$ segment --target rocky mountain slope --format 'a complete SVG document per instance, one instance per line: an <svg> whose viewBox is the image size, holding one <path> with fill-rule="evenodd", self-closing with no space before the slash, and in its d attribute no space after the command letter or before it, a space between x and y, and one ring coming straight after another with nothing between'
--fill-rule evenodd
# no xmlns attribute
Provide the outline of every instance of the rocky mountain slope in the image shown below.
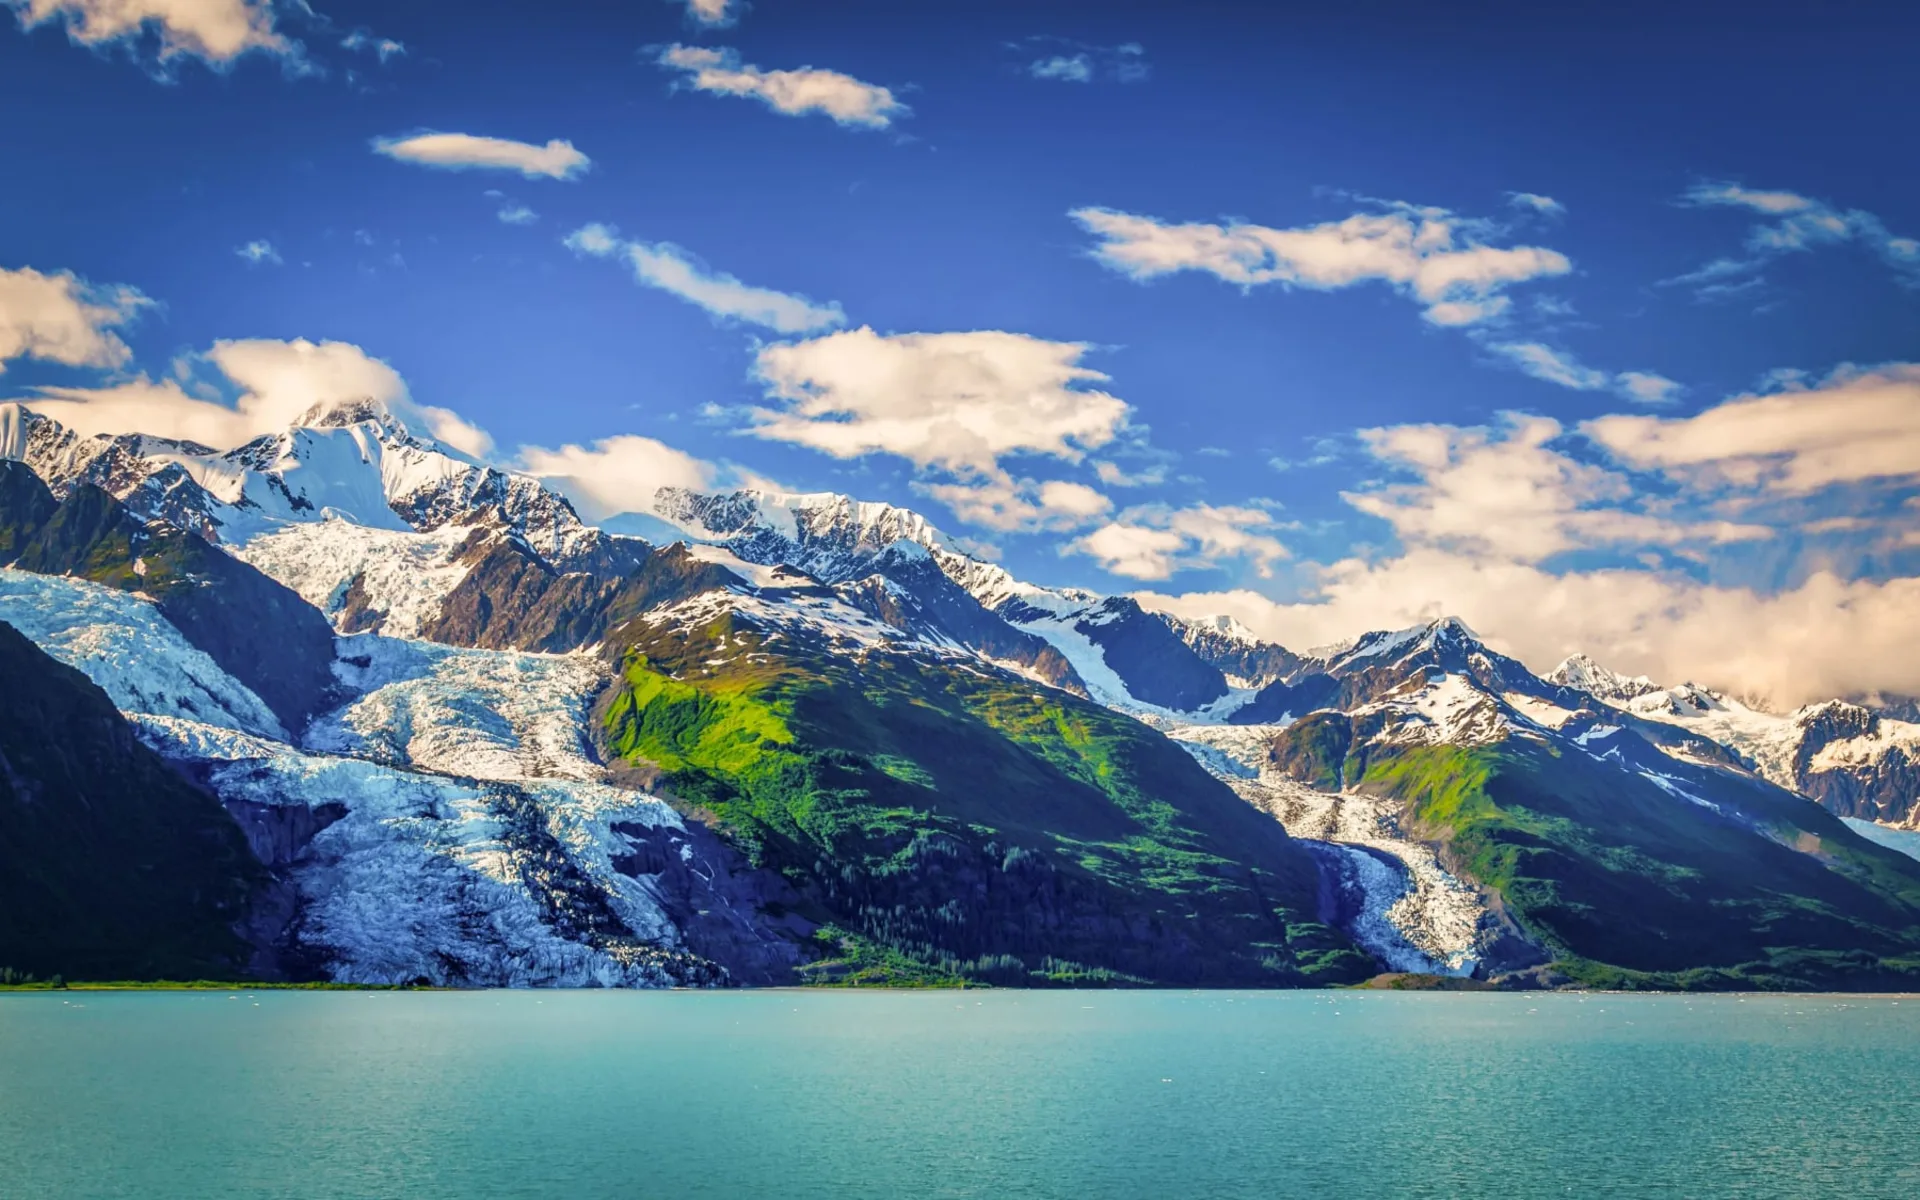
<svg viewBox="0 0 1920 1200"><path fill-rule="evenodd" d="M1355 980L1380 967L1539 981L1662 986L1893 986L1920 968L1920 861L1865 840L1799 794L1823 776L1846 814L1895 812L1872 798L1902 789L1903 726L1825 706L1780 758L1730 721L1683 715L1672 692L1577 661L1542 679L1450 620L1299 655L1226 622L1184 622L1119 598L1025 584L907 510L835 496L660 491L651 541L590 528L551 490L418 437L384 408L322 404L285 431L228 451L143 437L80 438L24 408L1 405L0 617L105 689L142 739L220 799L265 872L238 923L256 971L283 976L467 984L649 985L849 980L1291 985Z"/></svg>
<svg viewBox="0 0 1920 1200"><path fill-rule="evenodd" d="M1837 815L1920 829L1920 724L1900 720L1860 704L1837 700L1805 706L1784 715L1757 710L1729 696L1688 683L1665 689L1642 677L1626 681L1580 655L1561 664L1549 677L1583 687L1616 709L1704 736L1728 748L1741 762L1771 781L1813 797Z"/></svg>
<svg viewBox="0 0 1920 1200"><path fill-rule="evenodd" d="M250 855L240 829L212 796L188 782L143 744L107 695L78 672L56 661L10 625L0 625L0 810L0 963L18 973L81 978L230 977L245 969L249 949L236 930L265 874Z"/></svg>

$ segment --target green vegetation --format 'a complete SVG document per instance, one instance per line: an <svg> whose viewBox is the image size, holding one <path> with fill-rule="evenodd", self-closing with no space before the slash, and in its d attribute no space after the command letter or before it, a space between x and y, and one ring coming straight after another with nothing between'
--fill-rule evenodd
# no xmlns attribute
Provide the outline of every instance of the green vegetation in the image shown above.
<svg viewBox="0 0 1920 1200"><path fill-rule="evenodd" d="M778 871L807 899L806 916L822 926L822 958L807 973L818 982L920 986L1134 983L1300 986L1365 978L1372 965L1336 931L1315 921L1317 877L1307 853L1164 738L1132 720L1070 696L960 662L931 663L880 650L851 658L726 615L697 631L664 631L636 622L618 652L621 678L601 708L609 753L658 778L686 810L709 821L759 865Z"/></svg>
<svg viewBox="0 0 1920 1200"><path fill-rule="evenodd" d="M67 981L58 976L42 981L7 968L0 970L0 992L76 991L81 992L114 991L199 991L222 992L289 991L410 991L443 990L411 984L364 984L325 982L283 982L200 980L133 980Z"/></svg>
<svg viewBox="0 0 1920 1200"><path fill-rule="evenodd" d="M1736 818L1674 798L1635 773L1556 753L1543 746L1512 741L1493 747L1420 746L1379 749L1356 775L1358 788L1406 802L1411 833L1439 843L1450 866L1495 891L1509 917L1560 957L1551 969L1585 986L1612 988L1911 988L1920 984L1920 863L1861 840L1823 810L1791 794L1727 775L1703 798Z"/></svg>

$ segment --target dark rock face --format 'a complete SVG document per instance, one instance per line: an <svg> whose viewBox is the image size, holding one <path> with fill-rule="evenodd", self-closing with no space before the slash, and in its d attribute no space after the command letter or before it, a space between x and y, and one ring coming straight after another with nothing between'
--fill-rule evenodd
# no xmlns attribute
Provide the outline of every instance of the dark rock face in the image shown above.
<svg viewBox="0 0 1920 1200"><path fill-rule="evenodd" d="M7 497L0 506L0 543L18 548L9 558L0 557L0 564L44 574L69 575L153 597L163 615L193 644L260 697L289 728L297 728L328 703L336 688L331 668L334 652L333 632L323 616L296 593L202 539L161 523L143 524L106 491L91 484L77 484L58 505L42 483L37 497L16 464L5 464Z"/></svg>
<svg viewBox="0 0 1920 1200"><path fill-rule="evenodd" d="M612 860L616 871L647 881L693 955L711 962L725 972L725 981L744 986L782 986L799 982L798 968L808 959L804 948L818 925L799 914L805 900L776 872L754 869L739 852L696 820L686 819L684 830L619 823L612 830L627 840L631 852Z"/></svg>
<svg viewBox="0 0 1920 1200"><path fill-rule="evenodd" d="M1305 666L1307 660L1280 645L1264 642L1252 643L1205 626L1156 612L1154 617L1164 623L1193 650L1200 660L1234 679L1247 681L1251 686L1262 687L1295 674Z"/></svg>
<svg viewBox="0 0 1920 1200"><path fill-rule="evenodd" d="M473 568L448 597L439 615L423 627L422 636L435 641L482 648L562 652L601 642L611 630L652 608L743 581L722 567L699 561L679 545L649 554L626 574L558 571L517 538L483 530L473 535L459 553Z"/></svg>
<svg viewBox="0 0 1920 1200"><path fill-rule="evenodd" d="M1220 668L1207 662L1157 614L1149 614L1131 599L1117 597L1106 600L1098 610L1076 623L1076 628L1101 648L1106 664L1125 682L1132 695L1145 702L1178 711L1193 711L1227 696L1229 687Z"/></svg>
<svg viewBox="0 0 1920 1200"><path fill-rule="evenodd" d="M882 553L872 562L876 574L863 581L843 585L835 591L845 601L898 629L931 640L947 639L1001 662L1021 666L1051 685L1085 696L1085 686L1069 661L1045 639L1017 628L990 611L952 581L928 555L905 548L913 544L905 542Z"/></svg>
<svg viewBox="0 0 1920 1200"><path fill-rule="evenodd" d="M1802 734L1791 762L1798 788L1839 816L1902 824L1920 810L1920 760L1905 746L1891 745L1870 760L1822 770L1814 766L1820 751L1835 743L1879 734L1883 719L1878 712L1856 705L1833 701L1803 714L1799 723Z"/></svg>
<svg viewBox="0 0 1920 1200"><path fill-rule="evenodd" d="M0 627L0 786L0 964L44 976L58 973L83 979L232 977L244 968L248 948L233 928L249 916L249 898L265 878L241 831L214 798L180 776L141 743L105 693L78 672L58 663L4 622Z"/></svg>

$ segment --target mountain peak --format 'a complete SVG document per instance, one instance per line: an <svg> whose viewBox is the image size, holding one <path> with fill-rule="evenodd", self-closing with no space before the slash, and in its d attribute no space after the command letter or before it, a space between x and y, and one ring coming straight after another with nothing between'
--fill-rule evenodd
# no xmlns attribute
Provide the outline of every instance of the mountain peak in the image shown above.
<svg viewBox="0 0 1920 1200"><path fill-rule="evenodd" d="M400 426L400 422L385 402L371 396L323 400L314 404L292 423L292 427L319 429L343 428L369 422L386 426Z"/></svg>
<svg viewBox="0 0 1920 1200"><path fill-rule="evenodd" d="M1577 653L1564 660L1546 677L1549 681L1578 689L1602 700L1629 700L1663 690L1648 676L1624 676L1603 666L1584 653Z"/></svg>

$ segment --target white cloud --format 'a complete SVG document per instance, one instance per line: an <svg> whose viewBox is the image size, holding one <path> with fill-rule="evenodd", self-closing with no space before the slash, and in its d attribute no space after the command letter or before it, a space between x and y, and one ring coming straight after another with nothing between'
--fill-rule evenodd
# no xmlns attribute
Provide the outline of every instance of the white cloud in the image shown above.
<svg viewBox="0 0 1920 1200"><path fill-rule="evenodd" d="M1084 385L1106 381L1107 375L1080 364L1089 347L999 331L881 335L866 326L805 341L770 345L757 354L756 371L774 405L753 410L755 437L807 446L843 459L879 452L897 455L924 469L937 469L965 477L992 477L1002 456L1027 452L1079 463L1087 451L1106 445L1126 426L1130 406L1112 395Z"/></svg>
<svg viewBox="0 0 1920 1200"><path fill-rule="evenodd" d="M1433 546L1467 556L1538 562L1567 551L1608 546L1710 544L1765 539L1768 528L1716 520L1684 521L1644 511L1644 500L1631 479L1616 471L1580 461L1552 446L1566 432L1556 420L1511 414L1495 429L1438 425L1411 425L1363 430L1360 441L1381 461L1418 477L1418 482L1387 485L1342 495L1352 507L1388 522L1406 546Z"/></svg>
<svg viewBox="0 0 1920 1200"><path fill-rule="evenodd" d="M502 206L496 214L500 222L512 225L528 225L538 221L538 213L522 204L509 203Z"/></svg>
<svg viewBox="0 0 1920 1200"><path fill-rule="evenodd" d="M916 490L945 504L962 521L999 531L1069 530L1082 527L1112 511L1112 503L1106 496L1090 486L1071 481L1018 479L998 470L989 476L962 483L914 484Z"/></svg>
<svg viewBox="0 0 1920 1200"><path fill-rule="evenodd" d="M653 514L655 493L665 485L706 491L714 486L717 476L714 466L652 438L635 435L621 435L597 441L586 447L570 443L557 449L521 447L517 466L567 494L587 521L599 521L625 512Z"/></svg>
<svg viewBox="0 0 1920 1200"><path fill-rule="evenodd" d="M94 286L68 272L42 273L32 268L0 269L0 374L8 360L25 357L72 366L113 367L126 363L131 351L112 330L126 325L153 302L137 290L124 285Z"/></svg>
<svg viewBox="0 0 1920 1200"><path fill-rule="evenodd" d="M1920 578L1845 581L1829 573L1815 574L1793 589L1772 593L1703 584L1683 576L1628 568L1556 574L1531 565L1423 549L1378 564L1352 558L1321 569L1306 599L1280 603L1250 591L1137 597L1146 605L1188 616L1233 615L1263 636L1297 648L1327 644L1368 630L1400 628L1446 614L1459 615L1495 645L1541 671L1574 652L1588 652L1612 668L1672 682L1691 680L1786 706L1871 691L1920 693L1920 640L1913 637L1913 614L1920 611Z"/></svg>
<svg viewBox="0 0 1920 1200"><path fill-rule="evenodd" d="M1739 397L1687 418L1621 414L1589 421L1582 430L1622 460L1642 468L1659 469L1700 484L1758 488L1781 494L1809 494L1830 486L1893 478L1920 478L1920 364L1900 363L1870 369L1844 368L1816 386Z"/></svg>
<svg viewBox="0 0 1920 1200"><path fill-rule="evenodd" d="M138 46L150 36L156 44L155 64L162 74L183 57L197 58L213 69L224 69L245 54L257 52L280 58L295 70L304 63L302 45L276 30L274 7L268 0L4 0L16 13L23 30L54 22L62 22L72 43L96 48L112 45Z"/></svg>
<svg viewBox="0 0 1920 1200"><path fill-rule="evenodd" d="M1274 565L1288 557L1287 548L1265 531L1276 525L1273 517L1262 509L1204 504L1178 510L1165 505L1148 505L1130 509L1115 520L1070 543L1062 552L1092 556L1110 573L1134 579L1160 580L1184 570L1212 568L1231 560L1249 561L1261 577L1271 576Z"/></svg>
<svg viewBox="0 0 1920 1200"><path fill-rule="evenodd" d="M747 7L745 0L667 0L685 8L688 20L696 25L708 28L719 28L734 25Z"/></svg>
<svg viewBox="0 0 1920 1200"><path fill-rule="evenodd" d="M258 239L247 243L235 249L235 254L252 265L268 264L273 265L281 265L283 260L277 249L268 240Z"/></svg>
<svg viewBox="0 0 1920 1200"><path fill-rule="evenodd" d="M1530 192L1509 192L1508 197L1509 203L1515 207L1551 215L1563 215L1566 211L1565 206L1552 197Z"/></svg>
<svg viewBox="0 0 1920 1200"><path fill-rule="evenodd" d="M1070 55L1054 55L1033 61L1029 66L1028 73L1036 79L1086 83L1093 79L1093 68L1090 56L1085 53Z"/></svg>
<svg viewBox="0 0 1920 1200"><path fill-rule="evenodd" d="M403 56L408 52L404 44L392 39L379 37L364 29L356 29L340 42L341 47L351 52L367 52L375 55L381 64L385 64L395 57Z"/></svg>
<svg viewBox="0 0 1920 1200"><path fill-rule="evenodd" d="M1280 230L1244 222L1176 224L1106 208L1080 208L1068 215L1101 240L1093 255L1107 267L1140 281L1180 271L1197 270L1244 287L1272 284L1333 291L1367 281L1384 281L1422 304L1431 323L1454 326L1482 323L1504 313L1511 303L1502 290L1514 284L1569 272L1572 263L1558 251L1536 246L1494 247L1482 240L1492 229L1486 222L1458 218L1444 210L1395 204L1385 212L1356 214L1343 220Z"/></svg>
<svg viewBox="0 0 1920 1200"><path fill-rule="evenodd" d="M1634 371L1612 373L1585 366L1570 354L1539 342L1489 343L1486 348L1511 362L1528 375L1574 390L1589 391L1609 390L1636 403L1654 405L1671 402L1683 389L1677 382L1652 372Z"/></svg>
<svg viewBox="0 0 1920 1200"><path fill-rule="evenodd" d="M807 67L791 70L766 70L741 62L734 51L674 44L663 49L656 60L663 67L685 73L680 85L715 94L750 97L760 100L774 110L787 115L824 114L845 127L888 128L894 120L910 116L912 110L897 100L892 90L830 70Z"/></svg>
<svg viewBox="0 0 1920 1200"><path fill-rule="evenodd" d="M1721 258L1698 270L1665 282L1701 284L1703 298L1714 299L1759 285L1751 277L1738 286L1724 281L1752 274L1778 256L1826 245L1854 243L1866 246L1894 270L1898 279L1908 286L1920 287L1920 239L1894 235L1877 215L1858 209L1840 209L1826 202L1785 190L1753 190L1731 182L1704 182L1687 189L1678 202L1693 207L1735 207L1754 212L1769 220L1750 229L1746 245L1751 259Z"/></svg>
<svg viewBox="0 0 1920 1200"><path fill-rule="evenodd" d="M591 160L569 141L551 140L544 146L499 138L429 131L403 138L376 138L372 144L375 152L400 161L444 169L496 169L517 171L527 178L573 179L590 168Z"/></svg>
<svg viewBox="0 0 1920 1200"><path fill-rule="evenodd" d="M837 304L819 305L803 297L747 285L731 275L706 269L684 250L669 243L646 243L621 239L613 228L593 223L573 232L563 242L577 253L597 257L621 257L628 263L638 283L681 297L718 317L742 320L788 334L814 331L844 323L845 315Z"/></svg>
<svg viewBox="0 0 1920 1200"><path fill-rule="evenodd" d="M1659 567L1660 557L1639 554L1639 564L1558 570L1550 560L1569 551L1672 547L1693 563L1714 546L1791 535L1877 537L1875 553L1907 553L1920 543L1920 496L1908 496L1898 511L1809 512L1805 503L1817 493L1846 502L1855 487L1920 481L1920 364L1894 364L1871 369L1847 368L1809 387L1798 372L1780 375L1790 390L1736 397L1691 417L1620 414L1588 422L1577 433L1628 467L1666 472L1672 488L1650 488L1605 462L1582 462L1560 446L1571 438L1556 421L1511 415L1493 429L1411 426L1365 431L1361 441L1382 461L1416 478L1344 495L1349 503L1392 524L1402 549L1303 568L1304 588L1297 600L1277 600L1249 591L1140 597L1145 604L1190 616L1232 615L1268 637L1299 649L1455 613L1538 670L1581 650L1614 667L1672 682L1689 679L1785 705L1861 692L1920 692L1920 640L1913 638L1913 615L1920 610L1920 577L1844 579L1815 551L1793 585L1771 590L1712 582ZM1766 501L1785 506L1779 529L1715 519L1715 511L1754 511ZM1793 538L1779 552L1802 554Z"/></svg>
<svg viewBox="0 0 1920 1200"><path fill-rule="evenodd" d="M200 358L230 385L236 396L231 404L189 393L177 379L153 380L146 377L106 388L41 388L31 407L85 434L138 432L199 442L219 449L232 448L260 435L284 429L317 404L362 399L378 400L404 419L416 420L448 445L470 455L485 455L491 444L484 433L447 410L414 404L402 377L388 364L350 343L255 339L218 342ZM179 374L188 375L195 364L189 360Z"/></svg>

